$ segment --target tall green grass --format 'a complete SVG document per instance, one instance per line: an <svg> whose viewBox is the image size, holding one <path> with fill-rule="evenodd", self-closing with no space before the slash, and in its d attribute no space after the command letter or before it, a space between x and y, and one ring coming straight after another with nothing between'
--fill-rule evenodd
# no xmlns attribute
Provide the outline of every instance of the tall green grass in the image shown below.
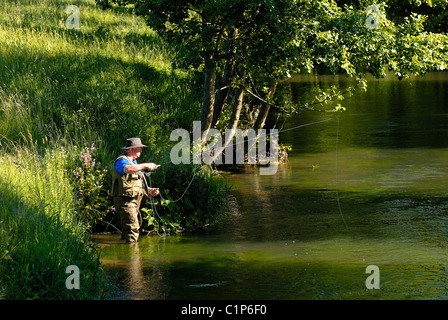
<svg viewBox="0 0 448 320"><path fill-rule="evenodd" d="M35 144L28 147L9 147L10 153L2 156L0 166L0 298L9 299L99 299L106 293L106 280L101 270L99 249L89 241L85 226L77 219L73 200L74 196L69 175L64 169L66 160L63 153L55 151L46 152L44 156L39 156ZM80 270L80 278L81 290L68 290L65 284L67 278L66 269L69 265L76 265Z"/></svg>
<svg viewBox="0 0 448 320"><path fill-rule="evenodd" d="M175 128L190 128L193 120L199 119L200 101L197 83L191 72L174 68L177 57L176 48L165 43L140 19L122 9L101 10L95 6L94 0L65 1L61 0L31 0L27 1L1 1L0 7L0 133L10 139L21 142L23 132L29 133L41 146L49 140L65 140L74 144L89 145L94 141L103 153L98 155L103 162L112 160L109 151L119 149L127 136L140 136L151 148L147 156L162 157L170 131ZM80 29L67 29L66 21L70 14L65 14L67 5L77 5L80 10Z"/></svg>

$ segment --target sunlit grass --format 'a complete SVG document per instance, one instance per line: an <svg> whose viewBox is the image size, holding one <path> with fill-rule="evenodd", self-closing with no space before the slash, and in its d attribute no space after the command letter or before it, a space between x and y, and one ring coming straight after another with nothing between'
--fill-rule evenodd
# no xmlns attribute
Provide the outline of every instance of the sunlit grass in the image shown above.
<svg viewBox="0 0 448 320"><path fill-rule="evenodd" d="M73 189L68 174L64 169L66 160L61 152L53 151L39 157L34 144L24 147L9 146L11 154L2 155L0 170L0 291L5 299L96 299L101 297L106 287L100 265L100 251L89 242L85 226L79 222L75 213ZM69 265L76 265L80 268L83 290L68 290L64 284L68 275L64 272Z"/></svg>
<svg viewBox="0 0 448 320"><path fill-rule="evenodd" d="M121 9L102 10L96 7L94 1L36 1L0 2L0 95L0 134L14 140L22 139L23 132L29 132L38 143L43 144L43 138L58 139L62 137L77 143L89 143L94 141L100 146L116 148L122 144L125 136L138 135L146 142L158 146L166 143L173 128L188 127L199 114L199 100L192 75L187 72L173 67L176 57L176 48L165 44L159 36L145 25L144 21ZM80 10L80 29L68 29L65 22L69 16L65 11L68 5L77 5ZM164 147L155 147L150 151L155 155L161 155Z"/></svg>

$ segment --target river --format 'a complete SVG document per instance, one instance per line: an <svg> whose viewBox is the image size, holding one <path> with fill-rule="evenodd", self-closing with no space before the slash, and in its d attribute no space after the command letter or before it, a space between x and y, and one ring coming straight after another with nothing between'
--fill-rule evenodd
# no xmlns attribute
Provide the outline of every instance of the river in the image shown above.
<svg viewBox="0 0 448 320"><path fill-rule="evenodd" d="M220 225L192 234L142 237L137 245L125 245L114 235L99 236L98 240L103 249L104 268L117 285L116 299L299 299L304 300L313 299L446 299L448 290L447 260L448 202L447 192L448 164L448 72L430 73L424 78L399 81L395 79L368 82L368 90L343 101L346 112L328 113L305 111L281 120L280 130L324 120L330 120L279 133L281 142L292 145L288 163L280 165L275 175L260 175L254 167L241 172L224 174L232 186L235 205L229 217ZM290 82L290 88L297 101L308 98L306 94L316 81L324 85L333 81L344 82L342 77L300 77ZM368 288L365 282L372 275L378 275L374 280L380 289ZM373 274L365 271L370 265L377 268Z"/></svg>

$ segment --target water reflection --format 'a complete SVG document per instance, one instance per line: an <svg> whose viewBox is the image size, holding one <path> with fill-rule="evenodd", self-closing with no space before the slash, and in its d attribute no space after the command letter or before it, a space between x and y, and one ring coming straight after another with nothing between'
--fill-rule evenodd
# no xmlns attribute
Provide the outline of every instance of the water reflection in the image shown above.
<svg viewBox="0 0 448 320"><path fill-rule="evenodd" d="M127 273L125 290L128 292L132 292L133 294L132 299L143 299L144 297L143 295L147 289L151 290L143 274L143 264L141 254L138 243L132 245L129 249L130 255L126 273ZM153 279L152 278L147 279Z"/></svg>
<svg viewBox="0 0 448 320"><path fill-rule="evenodd" d="M430 73L425 77L417 80L395 81L373 81L368 83L368 91L359 93L355 96L341 102L347 108L347 112L336 114L340 119L340 137L339 141L342 146L354 148L415 148L419 147L442 148L448 147L448 142L446 138L448 131L446 124L448 119L448 72ZM335 144L336 122L330 121L322 125L308 126L298 130L286 132L280 135L281 140L285 143L294 145L293 154L328 151ZM309 111L304 111L286 121L283 127L287 128L332 117L327 114ZM312 83L300 81L290 83L291 91L295 96L295 100L299 102L310 100ZM332 84L323 76L322 87L328 86ZM342 87L349 84L346 79L340 79Z"/></svg>
<svg viewBox="0 0 448 320"><path fill-rule="evenodd" d="M166 299L166 284L164 281L164 263L156 259L163 254L164 248L164 240L158 239L160 241L141 241L132 245L123 244L118 235L107 235L96 240L103 246L103 251L108 252L108 247L112 241L114 250L112 255L107 255L102 261L107 267L108 272L119 285L119 290L113 294L115 299L130 299L135 300L162 299ZM116 244L118 240L121 244ZM151 257L149 261L147 257Z"/></svg>
<svg viewBox="0 0 448 320"><path fill-rule="evenodd" d="M446 251L440 248L401 239L368 238L352 236L336 236L328 240L311 240L307 241L295 240L269 241L222 241L209 236L195 237L184 237L171 236L166 239L167 250L154 255L144 250L154 245L158 240L154 238L143 238L139 246L139 257L128 257L121 267L122 287L126 294L117 298L134 299L405 299L433 299L446 298L446 272L447 268ZM364 287L366 266L373 264L379 266L382 273L381 280L381 290L369 291ZM107 270L112 265L106 262ZM119 255L115 259L125 258Z"/></svg>

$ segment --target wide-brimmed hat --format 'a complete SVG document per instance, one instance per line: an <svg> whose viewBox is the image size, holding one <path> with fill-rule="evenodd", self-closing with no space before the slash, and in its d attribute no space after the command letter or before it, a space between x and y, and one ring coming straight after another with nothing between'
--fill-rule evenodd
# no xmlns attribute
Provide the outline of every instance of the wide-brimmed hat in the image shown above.
<svg viewBox="0 0 448 320"><path fill-rule="evenodd" d="M121 149L128 149L142 147L147 147L147 146L142 144L140 138L128 138L126 141L126 145Z"/></svg>

